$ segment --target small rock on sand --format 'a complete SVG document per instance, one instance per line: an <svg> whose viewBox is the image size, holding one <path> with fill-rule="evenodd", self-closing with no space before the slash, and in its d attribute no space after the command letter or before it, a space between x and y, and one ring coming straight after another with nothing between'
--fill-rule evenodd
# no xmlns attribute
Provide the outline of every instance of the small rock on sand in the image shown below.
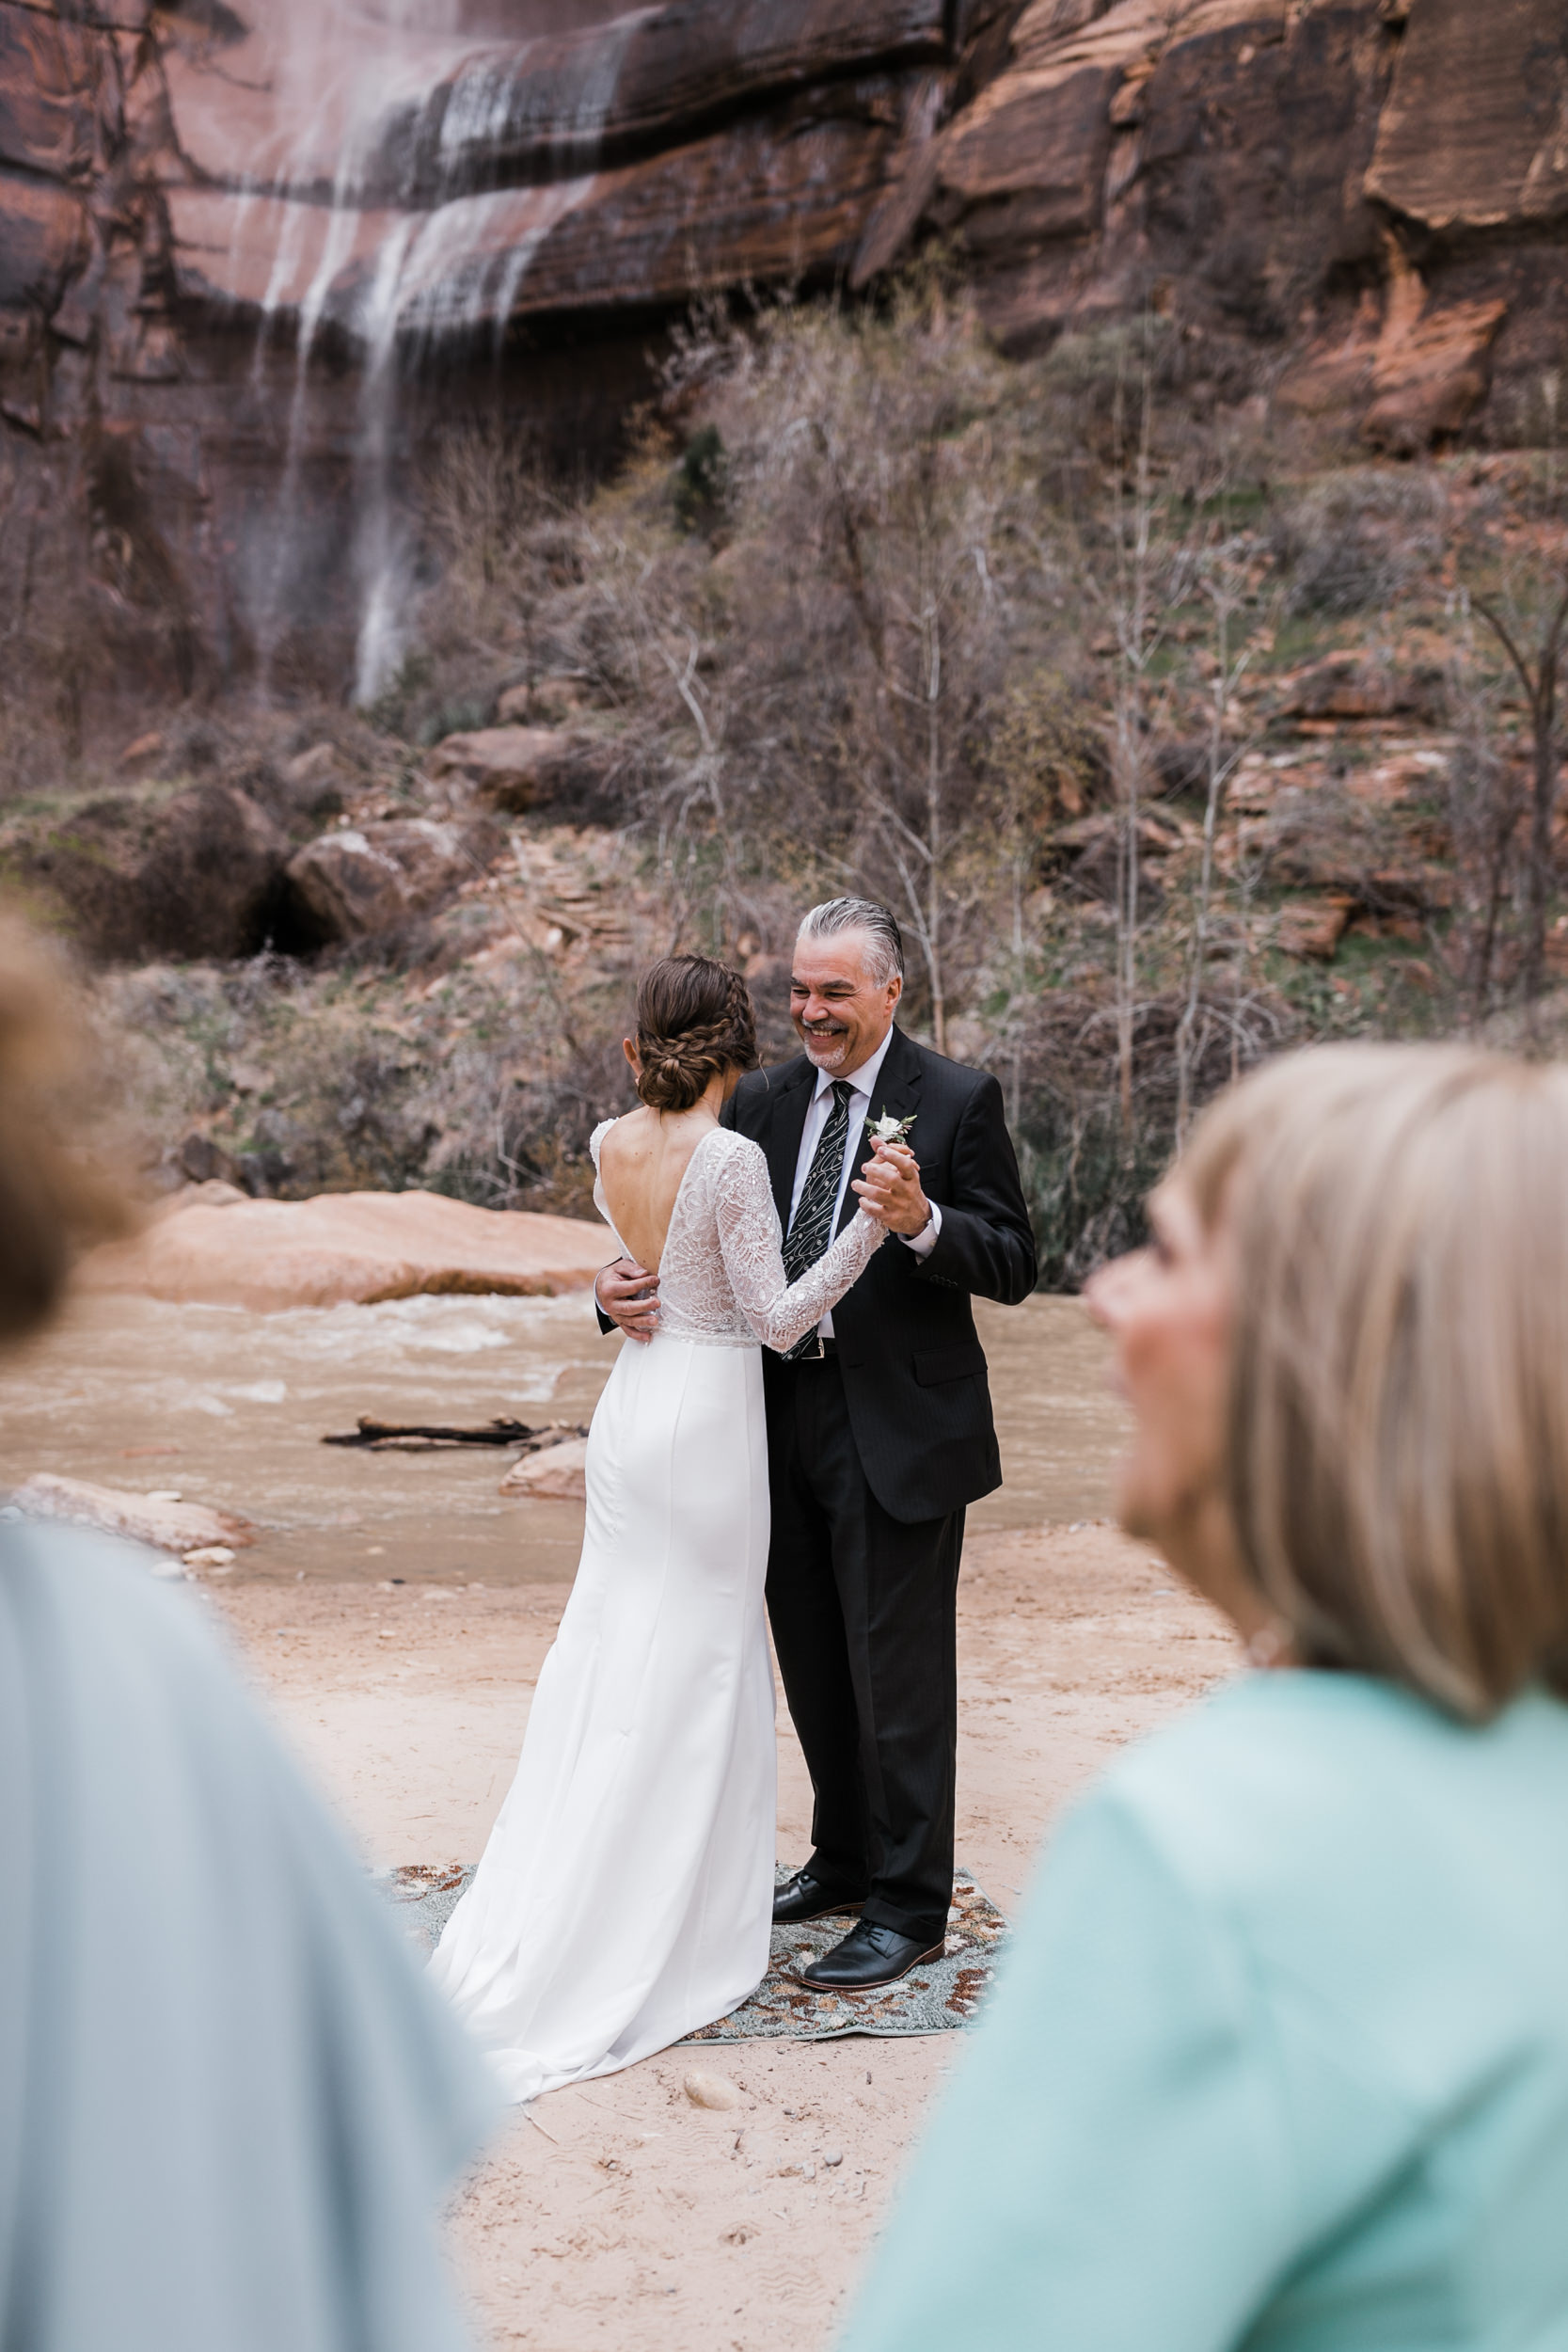
<svg viewBox="0 0 1568 2352"><path fill-rule="evenodd" d="M520 1458L507 1473L499 1489L502 1496L585 1502L586 1498L586 1438L567 1439Z"/></svg>
<svg viewBox="0 0 1568 2352"><path fill-rule="evenodd" d="M161 1573L180 1574L184 1555L210 1548L220 1548L231 1561L231 1547L250 1544L255 1538L245 1520L207 1506L175 1500L166 1495L124 1490L40 1472L14 1492L13 1502L25 1517L87 1525L181 1556Z"/></svg>
<svg viewBox="0 0 1568 2352"><path fill-rule="evenodd" d="M736 2085L726 2078L704 2072L693 2072L685 2076L684 2087L687 2099L697 2107L716 2111L732 2111L741 2106L741 2093Z"/></svg>
<svg viewBox="0 0 1568 2352"><path fill-rule="evenodd" d="M187 1568L201 1569L216 1574L226 1574L231 1567L235 1558L233 1549L225 1545L205 1545L187 1551L183 1554L183 1564Z"/></svg>

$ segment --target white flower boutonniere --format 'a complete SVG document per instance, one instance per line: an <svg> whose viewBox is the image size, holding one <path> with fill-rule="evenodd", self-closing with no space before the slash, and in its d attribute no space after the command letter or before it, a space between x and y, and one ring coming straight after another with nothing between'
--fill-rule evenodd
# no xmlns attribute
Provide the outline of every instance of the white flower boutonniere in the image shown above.
<svg viewBox="0 0 1568 2352"><path fill-rule="evenodd" d="M896 1118L884 1111L871 1125L870 1133L878 1140L887 1144L906 1143L917 1115L911 1114L903 1118Z"/></svg>

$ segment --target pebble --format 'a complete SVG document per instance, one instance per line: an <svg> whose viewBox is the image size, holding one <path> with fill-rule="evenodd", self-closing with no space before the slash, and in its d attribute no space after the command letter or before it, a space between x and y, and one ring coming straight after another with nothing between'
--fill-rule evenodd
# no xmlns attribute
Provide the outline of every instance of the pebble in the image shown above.
<svg viewBox="0 0 1568 2352"><path fill-rule="evenodd" d="M221 1544L196 1548L182 1555L186 1568L205 1569L217 1573L226 1573L232 1567L236 1555L231 1549Z"/></svg>
<svg viewBox="0 0 1568 2352"><path fill-rule="evenodd" d="M694 2071L684 2078L684 2088L687 2098L695 2106L707 2110L731 2111L741 2106L741 2094L736 2086L723 2076Z"/></svg>
<svg viewBox="0 0 1568 2352"><path fill-rule="evenodd" d="M825 2153L821 2159L826 2169L834 2169L842 2165L844 2158L842 2151L836 2150Z"/></svg>

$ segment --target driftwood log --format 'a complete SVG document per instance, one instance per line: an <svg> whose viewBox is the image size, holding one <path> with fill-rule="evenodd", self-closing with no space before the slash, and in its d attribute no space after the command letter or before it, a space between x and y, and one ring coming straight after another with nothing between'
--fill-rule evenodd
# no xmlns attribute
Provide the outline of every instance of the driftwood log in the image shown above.
<svg viewBox="0 0 1568 2352"><path fill-rule="evenodd" d="M556 1423L534 1426L501 1417L481 1425L398 1424L360 1415L355 1432L325 1435L321 1442L330 1445L385 1451L421 1452L469 1446L515 1446L523 1456L571 1438L586 1437L586 1426Z"/></svg>

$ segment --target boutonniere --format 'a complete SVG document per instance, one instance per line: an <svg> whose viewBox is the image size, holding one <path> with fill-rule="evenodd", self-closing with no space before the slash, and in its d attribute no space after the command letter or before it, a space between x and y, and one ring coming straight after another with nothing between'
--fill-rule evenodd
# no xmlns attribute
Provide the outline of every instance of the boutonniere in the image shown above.
<svg viewBox="0 0 1568 2352"><path fill-rule="evenodd" d="M911 1114L902 1118L895 1118L885 1111L873 1122L870 1132L876 1139L886 1144L906 1143L917 1115Z"/></svg>

